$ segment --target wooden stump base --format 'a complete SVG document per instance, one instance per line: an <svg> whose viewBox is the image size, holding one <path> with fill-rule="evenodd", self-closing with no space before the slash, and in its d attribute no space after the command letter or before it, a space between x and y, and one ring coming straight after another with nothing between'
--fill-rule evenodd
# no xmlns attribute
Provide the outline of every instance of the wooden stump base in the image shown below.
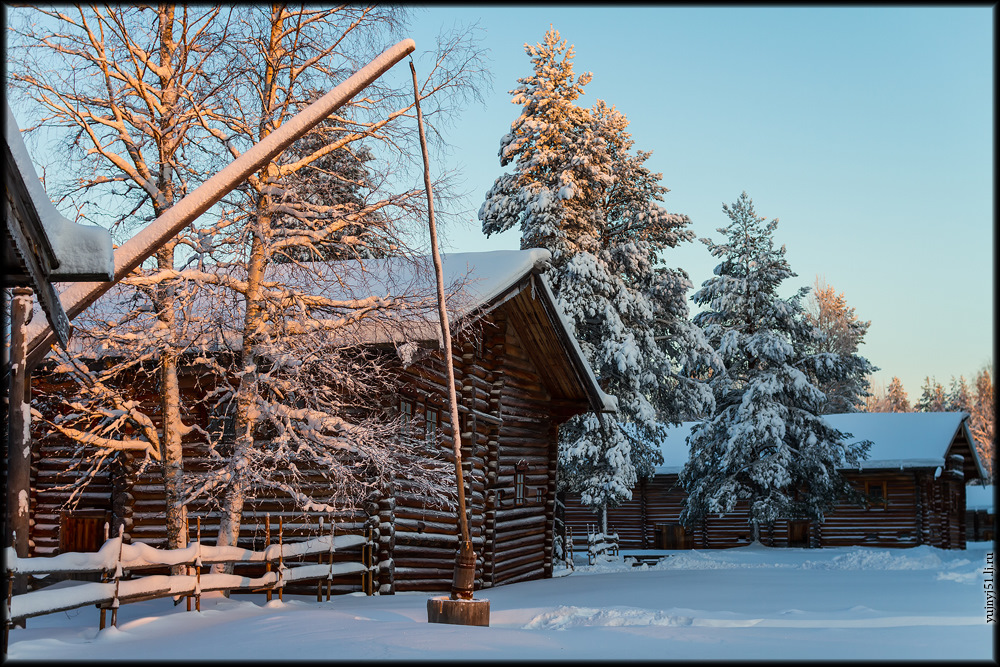
<svg viewBox="0 0 1000 667"><path fill-rule="evenodd" d="M454 600L447 596L438 596L428 600L427 604L428 618L428 623L438 623L483 626L489 626L489 599Z"/></svg>

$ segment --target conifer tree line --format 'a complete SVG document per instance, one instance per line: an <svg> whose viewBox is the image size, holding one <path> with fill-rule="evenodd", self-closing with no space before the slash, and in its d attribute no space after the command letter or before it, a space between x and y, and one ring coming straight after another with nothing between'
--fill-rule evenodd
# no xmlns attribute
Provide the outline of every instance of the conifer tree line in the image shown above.
<svg viewBox="0 0 1000 667"><path fill-rule="evenodd" d="M919 398L911 405L902 383L898 377L892 377L888 388L876 387L865 402L865 410L869 412L930 412L953 411L969 413L969 429L980 457L991 481L994 473L995 443L995 423L996 405L992 363L987 363L976 372L971 383L962 374L957 378L951 377L947 388L931 376L925 376Z"/></svg>
<svg viewBox="0 0 1000 667"><path fill-rule="evenodd" d="M870 323L860 321L841 293L818 287L810 310L803 303L807 287L788 300L776 296L781 281L795 276L773 241L777 223L757 216L747 192L722 211L731 219L720 244L702 238L721 263L696 294L686 272L670 265L671 249L694 240L688 216L669 212L660 204L668 191L645 165L651 153L634 149L624 114L600 99L588 108L578 103L592 75L573 73L574 49L551 27L540 43L524 46L533 70L510 93L522 112L500 142L500 165L511 170L496 179L478 213L486 235L519 228L522 247L545 247L553 253L548 275L561 307L605 391L618 399L617 415L582 415L560 428L559 484L599 512L629 499L637 478L648 476L660 459L657 444L667 426L698 419L690 440L691 458L681 477L689 496L684 520L692 522L709 512L730 511L737 500L750 501L754 536L779 516L822 516L836 498L854 493L837 474L837 468L864 456L868 443L845 446L845 435L826 426L821 414L863 409L874 367L857 352ZM706 309L691 318L688 298Z"/></svg>

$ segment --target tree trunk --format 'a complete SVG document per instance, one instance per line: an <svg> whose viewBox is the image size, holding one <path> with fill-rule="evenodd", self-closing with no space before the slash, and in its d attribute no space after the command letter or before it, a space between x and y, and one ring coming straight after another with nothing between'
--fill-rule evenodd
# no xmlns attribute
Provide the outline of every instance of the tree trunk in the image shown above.
<svg viewBox="0 0 1000 667"><path fill-rule="evenodd" d="M183 459L182 436L188 430L181 420L181 398L178 377L178 354L173 345L168 345L160 360L160 385L162 425L161 451L162 477L165 491L167 547L175 549L187 547L186 508L184 501ZM158 7L160 79L164 112L160 117L158 188L162 195L162 202L153 202L155 215L159 217L173 205L175 196L172 160L178 147L176 127L179 98L178 87L180 83L176 74L173 55L177 47L174 38L174 5L162 4ZM175 294L172 286L157 288L158 318L171 333L177 332L174 312ZM159 270L173 269L176 241L169 241L156 254ZM172 574L184 574L185 566L176 566L170 569Z"/></svg>
<svg viewBox="0 0 1000 667"><path fill-rule="evenodd" d="M18 557L28 557L30 549L30 518L29 514L31 445L30 430L30 372L26 365L26 328L32 313L32 289L23 287L14 288L11 306L10 366L7 453L7 482L6 545L13 547ZM15 595L27 592L26 576L18 575L13 578L13 591ZM22 620L19 627L25 627Z"/></svg>

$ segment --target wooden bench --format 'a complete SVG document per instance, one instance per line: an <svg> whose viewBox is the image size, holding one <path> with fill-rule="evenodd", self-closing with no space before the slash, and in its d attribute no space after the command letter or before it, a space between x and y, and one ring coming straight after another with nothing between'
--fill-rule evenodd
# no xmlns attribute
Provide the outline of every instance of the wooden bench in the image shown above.
<svg viewBox="0 0 1000 667"><path fill-rule="evenodd" d="M662 560L670 557L670 554L650 554L639 552L622 552L622 559L631 559L633 568L644 564L649 565L656 565Z"/></svg>

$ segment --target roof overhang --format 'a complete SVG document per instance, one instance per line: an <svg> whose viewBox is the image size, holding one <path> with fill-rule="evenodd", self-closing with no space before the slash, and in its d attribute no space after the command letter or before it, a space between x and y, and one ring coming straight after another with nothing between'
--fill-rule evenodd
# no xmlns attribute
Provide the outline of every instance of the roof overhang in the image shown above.
<svg viewBox="0 0 1000 667"><path fill-rule="evenodd" d="M112 240L109 232L99 227L80 225L65 218L53 206L40 182L22 138L19 127L9 107L5 104L4 160L6 193L5 258L7 267L3 276L4 286L27 286L33 288L59 342L65 347L70 333L69 319L52 284L60 281L103 282L112 280L114 265Z"/></svg>

